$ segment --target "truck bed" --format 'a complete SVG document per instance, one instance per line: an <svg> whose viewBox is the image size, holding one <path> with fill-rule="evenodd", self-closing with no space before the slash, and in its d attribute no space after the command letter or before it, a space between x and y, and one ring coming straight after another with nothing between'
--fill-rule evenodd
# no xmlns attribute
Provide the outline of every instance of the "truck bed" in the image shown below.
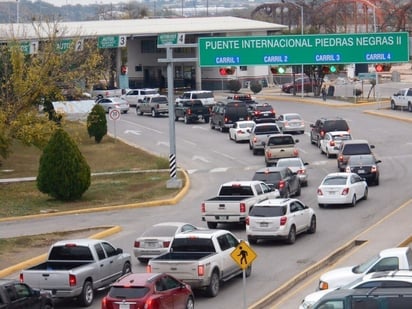
<svg viewBox="0 0 412 309"><path fill-rule="evenodd" d="M240 201L254 196L251 195L249 196L218 196L211 198L207 200L206 201L206 202L213 201L222 201L233 202Z"/></svg>
<svg viewBox="0 0 412 309"><path fill-rule="evenodd" d="M54 270L68 270L92 263L94 262L92 261L74 261L70 262L64 261L59 262L59 261L52 262L48 261L37 265L28 269L29 270L45 270L49 271Z"/></svg>
<svg viewBox="0 0 412 309"><path fill-rule="evenodd" d="M154 258L154 260L159 261L175 261L179 260L184 261L189 261L193 260L196 261L216 253L212 252L169 252Z"/></svg>

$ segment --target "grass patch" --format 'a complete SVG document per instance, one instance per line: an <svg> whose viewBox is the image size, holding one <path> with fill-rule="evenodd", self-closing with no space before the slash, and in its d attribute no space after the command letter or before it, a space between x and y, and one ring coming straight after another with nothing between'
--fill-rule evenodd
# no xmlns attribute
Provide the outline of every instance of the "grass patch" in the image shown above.
<svg viewBox="0 0 412 309"><path fill-rule="evenodd" d="M168 168L168 159L154 156L142 150L123 143L108 136L104 137L101 143L97 144L88 135L84 123L76 122L68 122L64 124L64 128L77 143L91 168L92 173L114 173L104 175L92 176L91 185L80 200L67 202L58 201L42 193L37 189L35 181L31 182L8 183L0 184L0 217L20 216L40 213L82 209L99 206L100 207L127 204L174 197L179 190L166 188L166 183L170 178ZM12 149L12 153L8 159L1 162L0 171L0 178L36 177L37 175L41 151L34 147L28 147L16 141ZM155 170L152 172L143 172L146 170ZM180 180L183 176L178 173Z"/></svg>

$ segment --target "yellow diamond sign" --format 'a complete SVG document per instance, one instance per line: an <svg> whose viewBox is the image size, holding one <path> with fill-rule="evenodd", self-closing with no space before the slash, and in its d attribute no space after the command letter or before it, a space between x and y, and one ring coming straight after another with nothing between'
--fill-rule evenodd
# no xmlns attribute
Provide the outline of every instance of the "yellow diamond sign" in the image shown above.
<svg viewBox="0 0 412 309"><path fill-rule="evenodd" d="M243 241L241 241L233 251L232 250L231 256L234 261L239 265L241 269L245 269L249 266L250 266L252 262L256 259L257 255L247 243Z"/></svg>

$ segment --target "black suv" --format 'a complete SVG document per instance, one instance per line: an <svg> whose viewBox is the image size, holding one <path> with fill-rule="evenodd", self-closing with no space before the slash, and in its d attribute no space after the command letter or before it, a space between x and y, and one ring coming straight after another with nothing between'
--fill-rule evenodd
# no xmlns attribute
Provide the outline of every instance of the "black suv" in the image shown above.
<svg viewBox="0 0 412 309"><path fill-rule="evenodd" d="M320 148L320 142L324 137L327 132L336 131L349 131L349 127L347 121L341 118L337 117L335 118L322 118L318 119L315 123L310 125L311 129L310 135L310 139L311 143L316 145Z"/></svg>
<svg viewBox="0 0 412 309"><path fill-rule="evenodd" d="M251 120L255 121L255 123L266 122L276 122L276 115L275 111L271 105L267 103L263 103L265 104L256 104L249 107Z"/></svg>
<svg viewBox="0 0 412 309"><path fill-rule="evenodd" d="M233 125L237 121L245 120L249 120L249 113L248 108L245 102L232 100L226 101L221 101L216 104L213 108L211 112L210 121L210 128L213 129L217 128L222 132L227 132Z"/></svg>

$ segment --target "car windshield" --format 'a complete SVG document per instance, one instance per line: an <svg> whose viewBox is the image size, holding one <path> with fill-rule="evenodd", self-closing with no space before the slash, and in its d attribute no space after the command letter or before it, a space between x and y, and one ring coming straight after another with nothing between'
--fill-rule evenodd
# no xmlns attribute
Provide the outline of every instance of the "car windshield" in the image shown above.
<svg viewBox="0 0 412 309"><path fill-rule="evenodd" d="M379 256L377 255L375 256L369 260L363 263L356 266L352 269L353 273L355 273L359 274L364 273L373 265L379 260Z"/></svg>
<svg viewBox="0 0 412 309"><path fill-rule="evenodd" d="M351 139L351 135L349 134L346 134L342 135L337 135L333 136L333 139L337 141L351 140L349 139Z"/></svg>
<svg viewBox="0 0 412 309"><path fill-rule="evenodd" d="M158 94L157 90L144 90L146 91L141 91L142 95L153 95Z"/></svg>
<svg viewBox="0 0 412 309"><path fill-rule="evenodd" d="M256 111L272 111L272 107L269 105L266 105L262 106L256 106Z"/></svg>
<svg viewBox="0 0 412 309"><path fill-rule="evenodd" d="M348 161L348 165L371 165L375 164L375 161L373 157L371 156L351 156Z"/></svg>
<svg viewBox="0 0 412 309"><path fill-rule="evenodd" d="M365 143L361 144L349 144L345 145L342 152L344 155L348 154L352 155L361 154L370 154L371 152L369 145Z"/></svg>
<svg viewBox="0 0 412 309"><path fill-rule="evenodd" d="M347 177L343 176L331 176L333 177L328 177L323 181L323 185L346 185L347 179Z"/></svg>
<svg viewBox="0 0 412 309"><path fill-rule="evenodd" d="M199 98L197 99L206 98L211 98L215 97L213 95L213 93L209 92L206 92L202 93L197 93L193 95L193 98Z"/></svg>
<svg viewBox="0 0 412 309"><path fill-rule="evenodd" d="M144 237L150 236L151 237L170 237L174 235L177 229L177 227L175 226L168 226L164 225L166 226L154 226L145 231L142 235Z"/></svg>
<svg viewBox="0 0 412 309"><path fill-rule="evenodd" d="M248 123L241 123L239 124L239 128L249 128L253 127L254 123L252 122Z"/></svg>
<svg viewBox="0 0 412 309"><path fill-rule="evenodd" d="M279 159L276 166L281 167L301 167L302 165L301 161L297 159Z"/></svg>
<svg viewBox="0 0 412 309"><path fill-rule="evenodd" d="M298 115L286 115L285 118L285 120L289 120L287 121L294 120L301 120L301 117Z"/></svg>
<svg viewBox="0 0 412 309"><path fill-rule="evenodd" d="M112 286L108 293L109 296L113 298L122 299L136 299L144 297L149 291L149 287L136 287L132 286L130 287L118 286Z"/></svg>
<svg viewBox="0 0 412 309"><path fill-rule="evenodd" d="M279 172L265 173L258 172L254 174L253 180L257 180L272 184L278 183L281 179L281 175Z"/></svg>
<svg viewBox="0 0 412 309"><path fill-rule="evenodd" d="M262 126L256 126L254 132L256 134L268 134L275 133L279 132L278 127L273 125L264 125Z"/></svg>
<svg viewBox="0 0 412 309"><path fill-rule="evenodd" d="M293 145L294 143L294 141L292 137L290 136L273 136L275 137L271 137L268 141L268 145L270 146L283 145Z"/></svg>
<svg viewBox="0 0 412 309"><path fill-rule="evenodd" d="M267 206L254 206L250 211L250 216L261 217L277 217L282 216L286 214L286 207L284 206L279 207Z"/></svg>
<svg viewBox="0 0 412 309"><path fill-rule="evenodd" d="M168 98L164 97L158 96L160 97L152 97L152 102L157 103L168 103L167 99Z"/></svg>

